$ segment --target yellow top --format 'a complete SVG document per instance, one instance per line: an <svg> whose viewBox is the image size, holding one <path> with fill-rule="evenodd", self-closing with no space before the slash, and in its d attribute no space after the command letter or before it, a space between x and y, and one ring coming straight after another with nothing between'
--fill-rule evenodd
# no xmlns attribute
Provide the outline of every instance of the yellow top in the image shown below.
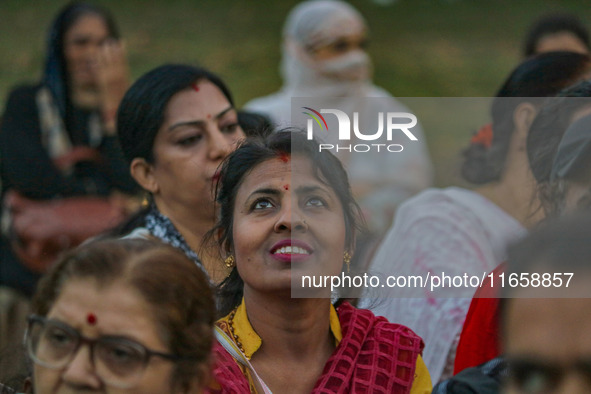
<svg viewBox="0 0 591 394"><path fill-rule="evenodd" d="M262 341L249 322L244 303L244 298L237 309L233 321L234 332L241 342L246 358L250 360L253 354L260 348ZM432 385L429 373L425 364L421 356L419 355L416 362L415 373L415 378L411 389L410 394L429 394L432 390ZM342 334L340 322L335 308L331 305L330 310L330 329L335 339L335 344L337 347L342 339ZM251 388L254 387L252 383L252 379L247 369L241 367L245 373L250 383ZM229 314L219 320L228 323Z"/></svg>

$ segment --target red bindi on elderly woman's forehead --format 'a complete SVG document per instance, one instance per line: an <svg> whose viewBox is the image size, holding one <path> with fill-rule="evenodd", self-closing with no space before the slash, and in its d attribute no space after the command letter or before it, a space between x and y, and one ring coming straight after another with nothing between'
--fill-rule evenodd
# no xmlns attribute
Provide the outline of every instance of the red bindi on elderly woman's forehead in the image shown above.
<svg viewBox="0 0 591 394"><path fill-rule="evenodd" d="M87 323L91 325L95 325L97 323L97 319L95 314L91 313L88 313L87 316Z"/></svg>

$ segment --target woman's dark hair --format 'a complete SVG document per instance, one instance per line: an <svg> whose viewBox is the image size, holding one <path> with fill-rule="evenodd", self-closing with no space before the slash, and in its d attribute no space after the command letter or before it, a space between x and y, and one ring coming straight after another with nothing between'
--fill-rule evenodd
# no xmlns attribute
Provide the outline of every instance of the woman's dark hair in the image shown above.
<svg viewBox="0 0 591 394"><path fill-rule="evenodd" d="M493 135L492 144L488 147L480 143L472 143L463 151L464 161L461 170L462 175L465 180L474 184L484 184L499 180L503 171L514 129L513 114L518 105L527 101L539 107L546 97L553 96L582 77L591 67L591 58L586 55L569 52L549 52L531 58L523 62L513 71L497 93L492 105L491 111Z"/></svg>
<svg viewBox="0 0 591 394"><path fill-rule="evenodd" d="M171 380L171 386L187 388L196 373L203 385L207 382L209 367L210 353L213 343L213 325L215 317L215 309L211 288L204 272L179 251L159 242L136 239L98 241L84 245L71 251L52 267L39 283L32 302L32 312L44 316L48 314L67 282L82 279L94 280L99 287L107 287L116 282L121 281L139 293L144 300L152 307L152 312L158 325L158 333L171 352L183 358L177 364Z"/></svg>
<svg viewBox="0 0 591 394"><path fill-rule="evenodd" d="M560 142L566 130L573 120L574 115L579 111L586 108L591 108L591 81L582 81L564 90L556 97L548 99L541 108L533 122L528 133L526 146L529 164L537 184L537 195L540 200L545 211L549 213L557 211L561 190L560 185L550 185L550 176L553 162Z"/></svg>
<svg viewBox="0 0 591 394"><path fill-rule="evenodd" d="M241 109L238 113L238 121L246 136L248 137L255 136L259 136L263 137L268 135L272 132L274 128L269 118L264 115L259 113L242 110Z"/></svg>
<svg viewBox="0 0 591 394"><path fill-rule="evenodd" d="M234 241L233 236L234 205L237 193L244 180L254 168L265 161L286 155L301 155L307 158L312 162L318 179L331 188L342 203L346 232L345 246L350 250L354 249L356 230L362 230L364 226L360 208L353 197L346 172L341 163L335 156L328 152L319 152L319 147L316 141L307 139L305 134L299 130L285 129L263 138L249 138L236 150L227 157L222 164L220 180L216 189L216 198L220 206L220 214L218 222L205 239L210 241L216 239L222 251L228 254L232 253ZM220 314L225 315L238 305L242 299L243 283L235 267L228 278L219 285L220 305Z"/></svg>
<svg viewBox="0 0 591 394"><path fill-rule="evenodd" d="M71 103L69 96L69 81L64 52L64 39L66 34L73 25L83 16L92 15L100 17L105 23L110 38L119 39L119 31L111 14L107 9L96 5L82 2L71 2L62 8L53 22L48 33L47 44L47 53L43 78L43 84L48 87L54 98L63 119L67 119L67 109Z"/></svg>
<svg viewBox="0 0 591 394"><path fill-rule="evenodd" d="M577 37L588 50L591 49L588 31L579 18L572 14L555 13L543 16L534 22L527 33L524 43L523 53L527 57L537 54L537 48L540 40L546 36L563 32L570 33Z"/></svg>
<svg viewBox="0 0 591 394"><path fill-rule="evenodd" d="M149 163L153 163L154 159L153 152L153 146L155 138L164 121L166 107L171 98L177 93L190 87L201 80L207 80L219 88L232 106L234 105L231 93L220 78L204 68L182 65L169 64L158 67L141 76L129 89L123 98L118 110L117 119L117 128L120 144L126 159L130 162L135 158L143 158Z"/></svg>

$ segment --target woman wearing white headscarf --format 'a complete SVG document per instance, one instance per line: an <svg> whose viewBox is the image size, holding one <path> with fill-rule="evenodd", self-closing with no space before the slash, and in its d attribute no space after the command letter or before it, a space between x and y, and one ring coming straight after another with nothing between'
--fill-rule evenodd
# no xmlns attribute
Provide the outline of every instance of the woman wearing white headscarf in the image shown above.
<svg viewBox="0 0 591 394"><path fill-rule="evenodd" d="M304 1L291 11L284 26L281 69L284 85L279 91L271 95L253 100L245 105L246 109L267 115L277 127L306 125L296 121L291 112L291 99L295 97L321 98L322 108L339 108L347 113L358 112L365 130L377 130L376 117L379 112L409 112L406 108L384 90L372 84L370 59L364 49L367 43L367 27L363 18L357 10L347 3L335 0ZM346 151L336 152L347 168L356 197L360 200L371 229L382 232L389 226L395 209L400 202L430 185L432 178L432 168L422 132L418 126L411 130L419 141L409 141L404 134L395 135L389 144L399 143L404 146L404 152L392 153L384 151L352 154ZM332 133L324 142L335 143L336 134ZM353 137L350 143L363 142Z"/></svg>

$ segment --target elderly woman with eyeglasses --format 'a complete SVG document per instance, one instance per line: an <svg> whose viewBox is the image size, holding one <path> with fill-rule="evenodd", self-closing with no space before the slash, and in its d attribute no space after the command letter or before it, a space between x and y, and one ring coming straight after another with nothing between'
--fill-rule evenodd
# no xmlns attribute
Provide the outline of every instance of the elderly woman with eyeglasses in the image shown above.
<svg viewBox="0 0 591 394"><path fill-rule="evenodd" d="M36 394L76 392L133 393L200 393L209 378L209 358L213 336L214 307L209 283L204 273L182 253L166 245L148 240L101 241L78 248L62 259L42 280L34 297L33 313L30 317L25 342L28 354L33 363L33 387Z"/></svg>

